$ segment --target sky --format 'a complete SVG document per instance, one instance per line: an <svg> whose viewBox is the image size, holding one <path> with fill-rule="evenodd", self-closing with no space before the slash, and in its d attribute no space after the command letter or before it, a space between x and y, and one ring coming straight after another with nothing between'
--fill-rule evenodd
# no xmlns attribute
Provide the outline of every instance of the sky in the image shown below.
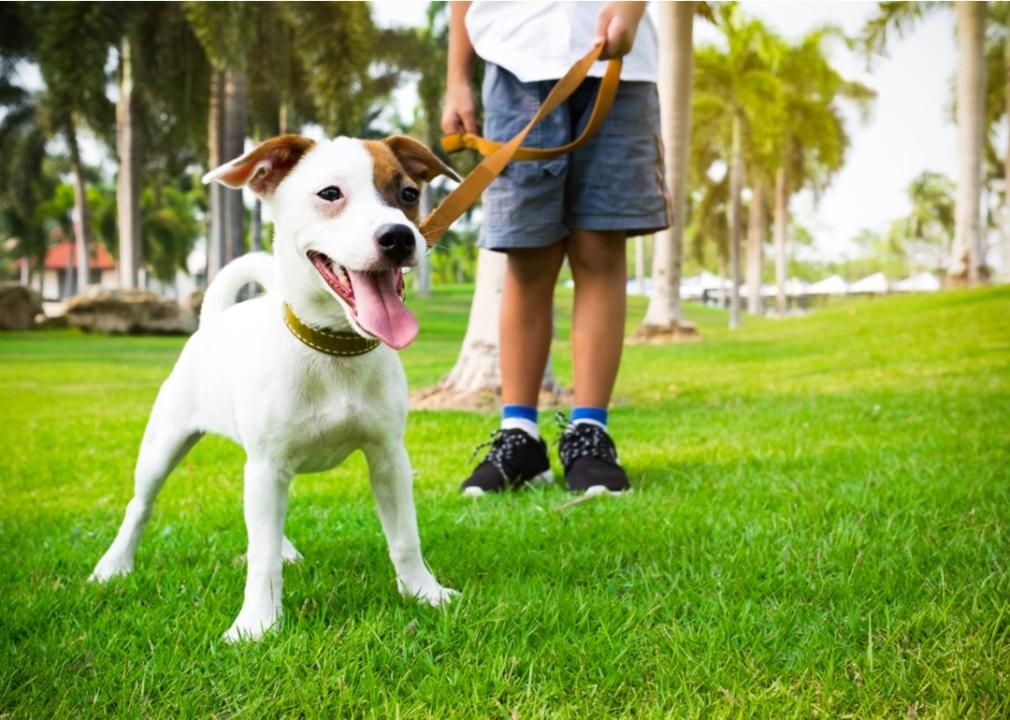
<svg viewBox="0 0 1010 720"><path fill-rule="evenodd" d="M902 38L893 37L887 57L877 59L868 73L865 61L838 42L829 47L833 64L844 76L873 88L878 93L866 124L855 111L846 112L846 124L851 140L848 161L816 205L810 192L802 194L792 201L796 221L811 231L816 239L816 255L821 259L837 259L858 254L850 239L862 228L882 229L911 209L904 191L912 179L924 170L938 171L956 179L956 130L951 114L952 85L956 59L953 11L948 8L938 8ZM855 35L878 6L873 2L744 2L739 5L746 14L759 18L787 39L796 39L817 26L829 23L840 26L846 34ZM374 17L380 25L424 25L427 2L373 1ZM695 21L695 44L718 41L717 31L703 20ZM411 104L412 91L404 90L397 97L397 105ZM656 12L654 1L649 12Z"/></svg>

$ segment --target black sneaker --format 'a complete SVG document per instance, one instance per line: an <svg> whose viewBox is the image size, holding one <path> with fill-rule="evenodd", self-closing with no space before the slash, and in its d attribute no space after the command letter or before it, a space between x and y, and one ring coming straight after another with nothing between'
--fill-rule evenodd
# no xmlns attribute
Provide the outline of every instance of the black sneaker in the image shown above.
<svg viewBox="0 0 1010 720"><path fill-rule="evenodd" d="M615 495L630 491L631 487L627 475L619 464L615 445L605 429L594 423L566 424L559 417L559 423L565 428L559 443L559 452L569 490L587 495L596 495L606 493Z"/></svg>
<svg viewBox="0 0 1010 720"><path fill-rule="evenodd" d="M517 489L528 484L550 483L553 479L545 442L541 439L535 439L521 429L498 429L493 432L489 441L478 446L474 451L474 456L481 449L490 445L490 449L461 487L462 494L466 496L479 496L489 492L500 492L507 489Z"/></svg>

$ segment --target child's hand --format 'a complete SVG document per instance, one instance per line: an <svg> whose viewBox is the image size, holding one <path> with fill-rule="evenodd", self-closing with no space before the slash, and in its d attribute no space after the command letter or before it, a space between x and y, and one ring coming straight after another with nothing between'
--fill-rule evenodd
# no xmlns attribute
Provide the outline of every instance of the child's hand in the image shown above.
<svg viewBox="0 0 1010 720"><path fill-rule="evenodd" d="M447 87L446 99L441 121L441 127L444 133L451 134L465 132L479 134L476 118L473 91L469 83L454 83Z"/></svg>
<svg viewBox="0 0 1010 720"><path fill-rule="evenodd" d="M638 25L646 9L646 2L609 2L603 7L598 16L597 21L596 40L604 42L604 48L600 59L611 59L623 57L632 49Z"/></svg>

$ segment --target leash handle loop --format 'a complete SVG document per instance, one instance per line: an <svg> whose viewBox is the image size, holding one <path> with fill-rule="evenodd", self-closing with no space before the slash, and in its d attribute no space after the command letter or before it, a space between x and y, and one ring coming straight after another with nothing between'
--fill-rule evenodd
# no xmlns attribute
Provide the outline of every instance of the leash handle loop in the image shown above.
<svg viewBox="0 0 1010 720"><path fill-rule="evenodd" d="M546 160L568 153L585 143L602 125L611 107L618 88L622 63L620 59L609 60L588 122L582 133L574 140L562 146L551 148L522 148L522 143L533 128L572 95L586 77L603 50L603 43L598 41L588 53L576 62L554 86L527 125L506 143L500 143L469 133L449 135L442 138L443 149L451 153L467 148L476 150L485 156L481 162L421 223L420 229L429 247L433 246L449 228L469 207L512 160Z"/></svg>

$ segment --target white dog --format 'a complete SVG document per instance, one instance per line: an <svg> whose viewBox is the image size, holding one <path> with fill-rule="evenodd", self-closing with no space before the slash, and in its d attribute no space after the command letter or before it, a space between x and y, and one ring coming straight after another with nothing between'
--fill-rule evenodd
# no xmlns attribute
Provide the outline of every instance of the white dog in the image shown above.
<svg viewBox="0 0 1010 720"><path fill-rule="evenodd" d="M199 329L186 344L173 371L160 390L145 432L135 471L135 490L116 538L90 576L98 583L132 571L136 548L158 492L169 473L205 432L228 437L245 448L244 513L248 536L248 569L243 606L224 639L256 639L279 622L282 614L282 562L301 558L283 534L289 485L294 475L329 470L358 448L366 455L372 488L400 592L437 606L457 593L439 585L422 559L412 494L412 470L403 442L407 405L406 379L395 350L410 344L417 332L417 321L403 303L401 267L416 264L426 245L417 229L419 184L440 175L457 176L422 144L401 135L374 142L342 138L318 143L292 134L267 141L249 153L207 174L204 179L236 188L247 186L270 205L275 223L274 257L261 253L244 256L221 270L206 293ZM268 289L266 295L235 305L238 290L254 280Z"/></svg>

